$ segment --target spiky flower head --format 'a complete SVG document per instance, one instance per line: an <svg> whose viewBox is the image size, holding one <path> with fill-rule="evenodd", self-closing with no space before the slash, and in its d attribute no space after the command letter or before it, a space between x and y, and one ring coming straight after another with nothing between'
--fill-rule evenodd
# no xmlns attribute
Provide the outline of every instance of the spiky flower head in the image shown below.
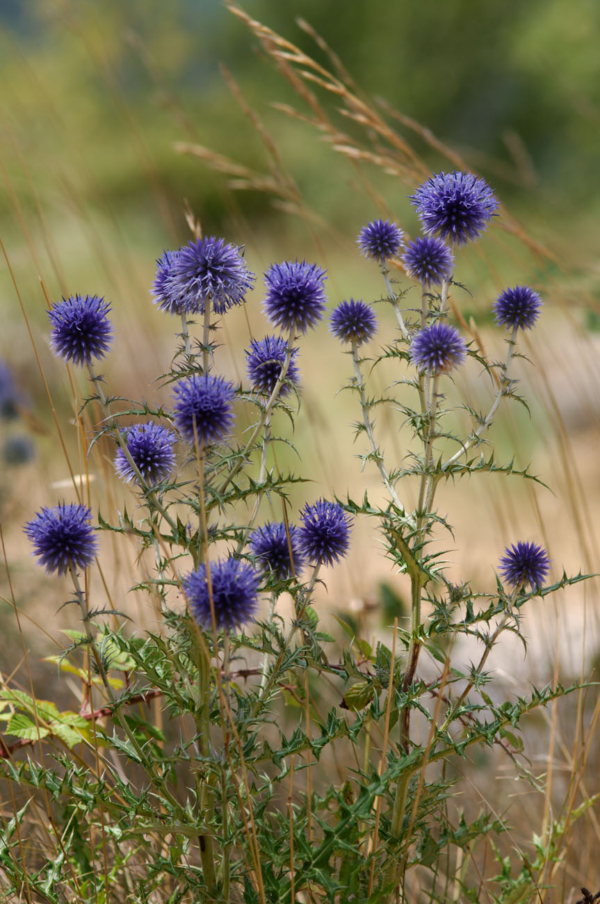
<svg viewBox="0 0 600 904"><path fill-rule="evenodd" d="M35 446L32 440L26 435L17 434L8 437L5 442L2 449L2 459L8 465L18 465L27 464L35 458L36 450Z"/></svg>
<svg viewBox="0 0 600 904"><path fill-rule="evenodd" d="M484 231L499 205L494 193L485 180L470 173L460 172L442 173L433 176L417 188L410 200L416 208L424 229L427 234L449 239L456 244L464 244L479 237Z"/></svg>
<svg viewBox="0 0 600 904"><path fill-rule="evenodd" d="M538 319L543 303L538 293L528 286L518 286L504 290L493 305L493 309L496 316L496 323L507 328L522 329L532 329Z"/></svg>
<svg viewBox="0 0 600 904"><path fill-rule="evenodd" d="M281 374L282 367L286 358L287 342L283 337L268 336L261 340L251 340L250 348L245 351L247 358L247 372L253 389L270 397ZM299 371L295 360L299 350L295 348L291 351L291 356L285 379L280 391L281 396L287 395L290 390L290 384L296 385L299 380Z"/></svg>
<svg viewBox="0 0 600 904"><path fill-rule="evenodd" d="M289 524L289 537L285 523L277 523L271 522L257 529L252 533L249 543L251 552L258 560L258 564L266 571L271 571L276 580L284 580L299 572L304 564L304 556L301 550L297 527Z"/></svg>
<svg viewBox="0 0 600 904"><path fill-rule="evenodd" d="M357 241L362 254L366 257L376 260L381 263L398 255L403 242L403 232L396 224L386 220L379 219L368 224L361 229Z"/></svg>
<svg viewBox="0 0 600 904"><path fill-rule="evenodd" d="M426 286L440 286L442 282L451 278L454 267L454 257L451 251L442 240L431 236L417 238L408 244L402 259L408 275Z"/></svg>
<svg viewBox="0 0 600 904"><path fill-rule="evenodd" d="M433 374L448 373L463 363L467 350L465 342L459 333L457 329L441 321L437 322L419 331L413 339L410 349L411 362L421 371L427 371Z"/></svg>
<svg viewBox="0 0 600 904"><path fill-rule="evenodd" d="M187 292L183 281L179 279L175 267L175 263L178 257L179 252L166 250L157 261L157 268L153 284L152 292L155 302L160 310L172 315L191 314L198 313L200 309L197 295Z"/></svg>
<svg viewBox="0 0 600 904"><path fill-rule="evenodd" d="M102 359L109 350L112 338L112 330L108 315L110 311L110 304L98 296L76 294L55 304L48 313L51 324L51 345L53 352L70 363L78 365L90 365L94 359Z"/></svg>
<svg viewBox="0 0 600 904"><path fill-rule="evenodd" d="M305 334L309 328L314 328L323 316L325 308L325 297L324 282L327 274L317 264L309 264L305 261L290 261L279 264L273 264L265 274L265 281L267 289L264 305L265 314L273 325L285 331L294 331L299 334Z"/></svg>
<svg viewBox="0 0 600 904"><path fill-rule="evenodd" d="M359 300L351 299L340 303L333 312L330 321L330 330L341 342L346 343L353 342L360 345L369 340L376 334L377 322L376 316L371 306Z"/></svg>
<svg viewBox="0 0 600 904"><path fill-rule="evenodd" d="M209 567L216 628L232 630L252 620L256 610L260 577L250 564L241 559L231 558L209 562ZM213 623L206 565L203 564L184 578L182 584L193 615L202 627L210 629Z"/></svg>
<svg viewBox="0 0 600 904"><path fill-rule="evenodd" d="M543 586L550 569L550 560L544 548L532 542L519 541L505 550L504 556L500 559L499 568L504 580L514 588L520 588L529 582L532 589Z"/></svg>
<svg viewBox="0 0 600 904"><path fill-rule="evenodd" d="M191 444L195 443L206 444L221 441L231 430L234 420L232 405L234 394L234 385L221 377L208 374L193 376L179 380L174 387L175 403L174 407L175 417L175 424L186 441Z"/></svg>
<svg viewBox="0 0 600 904"><path fill-rule="evenodd" d="M91 509L85 505L61 503L53 508L43 507L33 520L27 523L24 529L34 548L34 554L49 573L64 574L70 568L85 569L92 563L97 554L97 541L92 528L89 523L91 516Z"/></svg>
<svg viewBox="0 0 600 904"><path fill-rule="evenodd" d="M311 505L307 503L301 513L302 523L299 530L299 543L301 551L311 563L316 564L322 563L330 565L338 561L346 555L349 549L351 523L352 519L339 504L321 499Z"/></svg>
<svg viewBox="0 0 600 904"><path fill-rule="evenodd" d="M167 276L163 282L173 298L175 306L182 305L184 312L196 312L203 313L206 299L210 299L212 308L218 314L223 314L231 307L243 303L246 294L254 284L255 276L249 269L238 247L221 238L208 237L192 241L187 245L180 248L167 264L167 268L172 270L172 276Z"/></svg>
<svg viewBox="0 0 600 904"><path fill-rule="evenodd" d="M126 442L128 452L146 484L151 486L167 478L174 470L176 460L173 445L176 441L175 433L163 426L149 422L134 425L123 430L122 434ZM127 457L123 448L119 447L115 455L114 463L117 474L124 480L128 482L133 481L140 482Z"/></svg>
<svg viewBox="0 0 600 904"><path fill-rule="evenodd" d="M21 396L17 387L12 370L5 362L0 360L0 418L4 420L12 420L18 417L18 408L21 401Z"/></svg>

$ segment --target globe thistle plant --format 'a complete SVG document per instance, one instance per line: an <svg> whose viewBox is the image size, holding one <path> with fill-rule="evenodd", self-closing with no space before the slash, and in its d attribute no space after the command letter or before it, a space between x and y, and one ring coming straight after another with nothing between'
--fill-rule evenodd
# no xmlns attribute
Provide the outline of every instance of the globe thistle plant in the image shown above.
<svg viewBox="0 0 600 904"><path fill-rule="evenodd" d="M153 284L152 292L155 302L160 310L171 315L181 315L199 313L200 305L197 295L188 292L176 272L175 265L179 252L166 250L157 261L157 268Z"/></svg>
<svg viewBox="0 0 600 904"><path fill-rule="evenodd" d="M360 250L365 257L373 259L381 263L397 256L403 243L403 232L396 224L389 221L379 219L368 224L361 229L357 240Z"/></svg>
<svg viewBox="0 0 600 904"><path fill-rule="evenodd" d="M61 503L53 508L43 507L33 520L27 523L24 529L34 548L34 554L48 573L65 574L70 568L85 569L91 565L98 552L98 544L92 528L89 523L91 516L91 509L85 505Z"/></svg>
<svg viewBox="0 0 600 904"><path fill-rule="evenodd" d="M311 505L307 503L301 513L301 519L302 523L299 530L299 545L302 552L310 563L331 565L343 558L349 550L350 538L351 518L339 504L321 499Z"/></svg>
<svg viewBox="0 0 600 904"><path fill-rule="evenodd" d="M467 349L465 342L457 329L442 321L438 321L418 332L412 342L410 349L411 362L421 371L433 374L448 373L462 364L465 358Z"/></svg>
<svg viewBox="0 0 600 904"><path fill-rule="evenodd" d="M251 621L254 617L257 608L259 575L248 562L232 557L210 562L210 579L215 620L217 630L225 629L232 630ZM198 569L187 575L182 582L184 591L188 600L191 612L199 624L206 629L210 629L213 625L206 565L200 565Z"/></svg>
<svg viewBox="0 0 600 904"><path fill-rule="evenodd" d="M101 359L106 355L111 345L112 331L109 319L110 305L102 297L76 294L55 304L48 313L51 324L51 349L66 361L78 365L91 365L94 359Z"/></svg>
<svg viewBox="0 0 600 904"><path fill-rule="evenodd" d="M128 428L122 431L129 454L146 485L152 486L168 477L174 470L176 461L173 445L176 441L176 436L173 431L154 423L141 423ZM116 453L114 461L115 469L118 475L127 482L138 481L138 477L125 453L124 448L119 448Z"/></svg>
<svg viewBox="0 0 600 904"><path fill-rule="evenodd" d="M344 343L353 343L360 345L372 339L376 332L377 326L377 320L375 314L370 305L366 304L362 301L351 300L343 301L333 312L330 321L330 330L337 339Z"/></svg>
<svg viewBox="0 0 600 904"><path fill-rule="evenodd" d="M273 264L265 274L267 289L264 305L266 316L273 325L288 332L303 334L310 328L314 328L323 316L325 308L325 296L324 283L327 273L315 264L288 261L281 264Z"/></svg>
<svg viewBox="0 0 600 904"><path fill-rule="evenodd" d="M500 560L499 569L504 580L516 590L529 583L532 589L543 586L550 569L550 560L544 548L532 542L520 541L506 549L504 556Z"/></svg>
<svg viewBox="0 0 600 904"><path fill-rule="evenodd" d="M268 336L261 340L251 340L250 347L245 351L248 376L253 389L268 396L272 394L279 379L285 361L287 349L287 341L282 337ZM291 384L297 385L299 380L299 372L295 359L298 353L298 348L293 348L285 380L279 393L282 397L289 393Z"/></svg>
<svg viewBox="0 0 600 904"><path fill-rule="evenodd" d="M450 280L454 267L454 256L451 251L442 240L431 236L417 238L407 245L402 259L408 275L427 287L432 285L439 286L445 281Z"/></svg>
<svg viewBox="0 0 600 904"><path fill-rule="evenodd" d="M221 377L208 375L197 375L177 381L174 390L175 401L174 410L174 418L176 426L185 440L193 445L197 440L199 444L207 444L221 441L232 429L234 418L232 403L235 392L233 384Z"/></svg>
<svg viewBox="0 0 600 904"><path fill-rule="evenodd" d="M417 188L410 200L416 208L425 232L430 235L436 235L443 239L448 239L456 244L464 244L480 237L499 207L498 202L492 190L485 180L470 173L460 172L442 173L433 176Z"/></svg>
<svg viewBox="0 0 600 904"><path fill-rule="evenodd" d="M251 552L257 559L257 563L263 570L271 572L276 580L284 580L299 572L304 565L304 556L300 547L298 528L294 525L289 525L289 535L285 523L268 523L254 531L250 538L249 544Z"/></svg>
<svg viewBox="0 0 600 904"><path fill-rule="evenodd" d="M180 249L166 264L167 276L159 280L159 289L164 285L168 296L173 298L176 312L181 313L204 312L205 301L209 299L213 310L218 314L222 314L232 307L244 302L246 294L254 285L255 276L249 269L238 247L219 238L208 237L195 240Z"/></svg>
<svg viewBox="0 0 600 904"><path fill-rule="evenodd" d="M493 308L496 318L496 323L507 328L516 330L532 329L537 321L543 303L538 293L528 286L517 286L503 291L494 304Z"/></svg>

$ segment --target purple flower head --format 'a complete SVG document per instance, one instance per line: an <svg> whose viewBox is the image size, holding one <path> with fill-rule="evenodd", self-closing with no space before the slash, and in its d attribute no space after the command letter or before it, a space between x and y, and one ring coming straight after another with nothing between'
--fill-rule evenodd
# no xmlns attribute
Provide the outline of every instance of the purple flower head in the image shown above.
<svg viewBox="0 0 600 904"><path fill-rule="evenodd" d="M256 610L258 593L259 575L250 564L239 559L228 558L210 562L210 576L215 619L217 629L233 629L252 620ZM183 579L183 587L194 617L203 628L210 629L213 623L206 569L206 565L200 565L198 569L192 572Z"/></svg>
<svg viewBox="0 0 600 904"><path fill-rule="evenodd" d="M51 324L51 347L55 354L76 365L90 365L94 359L103 358L109 350L112 338L112 332L108 315L111 306L99 296L82 296L78 294L55 304L48 313Z"/></svg>
<svg viewBox="0 0 600 904"><path fill-rule="evenodd" d="M122 434L125 439L129 453L146 484L153 485L167 478L175 468L175 456L172 446L177 441L174 432L158 424L150 422L137 424L123 430ZM118 448L114 460L115 469L120 478L128 482L139 481L122 448Z"/></svg>
<svg viewBox="0 0 600 904"><path fill-rule="evenodd" d="M357 240L360 250L365 257L374 259L381 263L397 255L403 243L403 232L396 224L379 219L370 223L361 229Z"/></svg>
<svg viewBox="0 0 600 904"><path fill-rule="evenodd" d="M377 327L377 319L370 305L363 302L352 300L344 301L333 311L330 321L330 330L342 343L355 342L358 346L369 340L375 335Z"/></svg>
<svg viewBox="0 0 600 904"><path fill-rule="evenodd" d="M266 571L271 571L276 580L284 580L299 572L304 564L304 557L300 547L297 527L289 524L289 539L285 523L268 523L253 532L249 543L252 554L258 559L258 564Z"/></svg>
<svg viewBox="0 0 600 904"><path fill-rule="evenodd" d="M517 286L503 291L493 305L493 309L496 316L496 323L507 328L522 329L532 329L538 319L543 303L538 293L528 286Z"/></svg>
<svg viewBox="0 0 600 904"><path fill-rule="evenodd" d="M21 401L21 396L17 388L12 371L6 363L0 360L0 418L4 420L12 420L18 417L18 408Z"/></svg>
<svg viewBox="0 0 600 904"><path fill-rule="evenodd" d="M174 388L175 402L175 424L186 441L193 445L197 439L201 445L220 441L230 432L234 421L232 402L234 395L234 385L220 377L209 375L195 375L178 381Z"/></svg>
<svg viewBox="0 0 600 904"><path fill-rule="evenodd" d="M498 207L498 202L492 190L485 180L470 173L456 172L447 174L443 172L433 176L417 188L410 200L416 208L426 233L448 239L457 244L463 244L476 239L482 234Z"/></svg>
<svg viewBox="0 0 600 904"><path fill-rule="evenodd" d="M442 240L434 237L419 237L408 244L402 259L407 271L408 275L426 286L434 285L439 287L444 280L449 280L452 276L454 265L454 257L451 251Z"/></svg>
<svg viewBox="0 0 600 904"><path fill-rule="evenodd" d="M196 294L186 291L184 284L177 276L175 265L179 252L166 250L157 261L157 268L153 284L152 292L155 302L161 311L174 315L199 313L200 307Z"/></svg>
<svg viewBox="0 0 600 904"><path fill-rule="evenodd" d="M7 437L2 450L2 458L5 464L10 465L18 465L27 464L35 458L36 450L34 443L28 436L20 434Z"/></svg>
<svg viewBox="0 0 600 904"><path fill-rule="evenodd" d="M312 564L322 563L330 565L338 561L348 553L351 522L351 518L339 504L320 499L312 505L306 504L301 513L302 524L299 530L299 543L301 551Z"/></svg>
<svg viewBox="0 0 600 904"><path fill-rule="evenodd" d="M173 273L164 279L171 298L175 298L175 305L181 305L185 312L204 312L204 305L207 298L211 300L212 309L218 314L223 314L231 307L243 303L246 294L253 286L255 277L248 267L238 247L232 244L228 244L221 238L209 237L193 241L179 250L165 266Z"/></svg>
<svg viewBox="0 0 600 904"><path fill-rule="evenodd" d="M500 560L499 569L504 580L514 588L520 588L528 582L533 589L543 586L550 569L550 560L544 548L532 542L524 542L520 541L514 545L506 549L504 555Z"/></svg>
<svg viewBox="0 0 600 904"><path fill-rule="evenodd" d="M428 371L434 374L448 373L463 363L466 353L466 345L463 339L455 328L441 321L438 321L418 332L412 342L410 349L411 362L421 371Z"/></svg>
<svg viewBox="0 0 600 904"><path fill-rule="evenodd" d="M282 366L286 357L287 343L283 337L268 336L261 340L251 340L250 347L245 353L247 357L247 371L253 389L270 397L281 374ZM287 395L290 390L289 384L297 385L299 378L299 373L295 359L298 353L298 349L294 347L285 379L280 391L281 396Z"/></svg>
<svg viewBox="0 0 600 904"><path fill-rule="evenodd" d="M288 261L281 264L273 264L264 275L267 291L264 303L264 309L267 317L273 325L287 331L293 330L300 334L306 333L309 328L313 328L322 319L325 307L325 299L324 282L326 278L325 271L315 264Z"/></svg>
<svg viewBox="0 0 600 904"><path fill-rule="evenodd" d="M43 507L33 520L27 523L24 529L34 547L34 553L48 573L64 574L69 568L85 569L92 563L97 554L97 541L89 522L92 512L86 505L62 503L52 508Z"/></svg>

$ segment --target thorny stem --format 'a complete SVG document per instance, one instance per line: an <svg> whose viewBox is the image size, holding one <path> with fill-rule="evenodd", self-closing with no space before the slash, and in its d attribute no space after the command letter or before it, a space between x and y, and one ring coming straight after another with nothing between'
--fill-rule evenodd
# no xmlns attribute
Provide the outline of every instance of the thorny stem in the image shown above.
<svg viewBox="0 0 600 904"><path fill-rule="evenodd" d="M269 414L265 423L264 428L263 440L259 478L259 488L257 491L254 506L247 525L239 541L236 551L236 555L240 555L246 543L251 530L257 517L263 492L265 492L261 485L265 483L267 472L268 448L271 440L271 415Z"/></svg>
<svg viewBox="0 0 600 904"><path fill-rule="evenodd" d="M405 339L409 340L409 334L405 324L401 310L398 304L396 293L395 293L389 277L389 271L386 266L384 261L381 262L381 270L389 299L393 306L398 322L399 327Z"/></svg>
<svg viewBox="0 0 600 904"><path fill-rule="evenodd" d="M191 363L192 354L191 349L191 341L189 333L187 317L185 312L182 312L181 315L182 331L182 335L184 340L185 348L185 354L188 360L188 363Z"/></svg>
<svg viewBox="0 0 600 904"><path fill-rule="evenodd" d="M204 304L203 331L203 341L202 358L203 374L207 374L210 370L211 362L210 333L211 298L209 294L205 299Z"/></svg>

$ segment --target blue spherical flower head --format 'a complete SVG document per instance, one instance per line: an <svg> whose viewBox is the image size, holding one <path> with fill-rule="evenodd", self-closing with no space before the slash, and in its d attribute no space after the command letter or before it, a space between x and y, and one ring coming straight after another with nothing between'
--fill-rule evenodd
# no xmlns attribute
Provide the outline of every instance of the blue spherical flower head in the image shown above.
<svg viewBox="0 0 600 904"><path fill-rule="evenodd" d="M18 465L27 464L35 458L36 450L34 443L28 436L22 435L15 435L7 438L2 449L2 459L8 465Z"/></svg>
<svg viewBox="0 0 600 904"><path fill-rule="evenodd" d="M257 606L259 575L250 564L239 559L230 558L210 562L210 576L216 628L232 630L253 620ZM206 566L201 564L198 569L192 572L183 579L183 586L192 614L201 626L207 629L212 628L212 618Z"/></svg>
<svg viewBox="0 0 600 904"><path fill-rule="evenodd" d="M299 543L301 551L311 563L330 565L338 561L348 553L351 522L350 517L339 504L320 499L313 505L307 504L301 512L302 525L299 530Z"/></svg>
<svg viewBox="0 0 600 904"><path fill-rule="evenodd" d="M153 284L152 293L154 299L160 310L172 315L192 314L200 312L200 307L197 296L185 291L185 287L183 283L178 277L175 267L179 252L166 250L157 261L157 268Z"/></svg>
<svg viewBox="0 0 600 904"><path fill-rule="evenodd" d="M206 299L210 299L212 309L218 314L223 314L233 306L242 304L248 291L253 287L255 276L249 269L238 247L227 243L222 238L209 237L190 242L187 246L180 248L172 262L174 276L171 284L178 298L188 300L184 303L194 306L194 310L203 313Z"/></svg>
<svg viewBox="0 0 600 904"><path fill-rule="evenodd" d="M125 439L128 451L132 459L146 484L152 486L168 477L174 471L176 459L172 446L176 441L176 436L173 431L154 423L141 423L125 429L121 432ZM135 473L122 448L118 448L114 461L115 469L120 478L128 482L133 481L139 482Z"/></svg>
<svg viewBox="0 0 600 904"><path fill-rule="evenodd" d="M370 223L361 229L357 241L362 254L366 257L376 260L381 263L396 256L400 250L403 243L403 232L396 224L381 219Z"/></svg>
<svg viewBox="0 0 600 904"><path fill-rule="evenodd" d="M12 420L18 417L18 409L21 401L21 397L16 385L13 374L9 366L4 362L0 360L0 418L4 420Z"/></svg>
<svg viewBox="0 0 600 904"><path fill-rule="evenodd" d="M289 524L289 538L285 523L268 523L253 532L249 542L251 552L258 560L258 564L266 571L271 571L276 580L284 580L299 572L304 565L304 556L301 550L297 527Z"/></svg>
<svg viewBox="0 0 600 904"><path fill-rule="evenodd" d="M550 569L550 560L544 548L532 542L519 542L507 548L504 555L500 561L500 571L504 580L514 588L520 588L529 583L533 589L543 586Z"/></svg>
<svg viewBox="0 0 600 904"><path fill-rule="evenodd" d="M499 204L492 190L485 180L470 173L456 172L447 174L443 172L433 176L420 186L410 200L416 208L426 233L448 239L457 244L464 244L479 237L483 232L498 208Z"/></svg>
<svg viewBox="0 0 600 904"><path fill-rule="evenodd" d="M273 264L264 275L267 291L264 303L264 309L267 317L272 324L285 331L294 331L299 334L305 334L309 328L314 328L323 316L325 308L325 299L324 282L326 278L326 272L316 265L298 261Z"/></svg>
<svg viewBox="0 0 600 904"><path fill-rule="evenodd" d="M330 321L330 331L343 343L354 343L360 345L369 340L375 335L377 327L377 319L370 305L363 302L352 300L344 301L333 311Z"/></svg>
<svg viewBox="0 0 600 904"><path fill-rule="evenodd" d="M235 393L233 384L221 377L209 375L196 375L178 381L174 388L175 402L175 424L186 441L193 445L197 440L199 444L207 444L221 441L231 430L234 420L232 401Z"/></svg>
<svg viewBox="0 0 600 904"><path fill-rule="evenodd" d="M441 321L437 321L432 325L418 332L412 342L410 349L411 362L421 371L426 371L433 374L448 373L462 364L465 358L467 349L463 339L455 328Z"/></svg>
<svg viewBox="0 0 600 904"><path fill-rule="evenodd" d="M51 346L53 351L68 362L78 365L90 365L94 359L102 359L109 350L112 338L112 332L109 319L110 305L98 296L82 296L78 294L55 304L48 313L51 324Z"/></svg>
<svg viewBox="0 0 600 904"><path fill-rule="evenodd" d="M408 275L426 286L441 286L442 282L451 279L454 267L454 257L451 251L441 239L427 236L418 238L408 244L402 259Z"/></svg>
<svg viewBox="0 0 600 904"><path fill-rule="evenodd" d="M287 341L282 337L268 336L261 340L251 340L250 348L245 351L247 358L247 371L253 389L270 397L280 376L287 352ZM293 348L285 380L280 391L281 396L287 395L290 390L290 384L296 385L299 380L299 373L295 359L298 353L298 348Z"/></svg>
<svg viewBox="0 0 600 904"><path fill-rule="evenodd" d="M34 553L48 573L64 574L71 568L85 569L92 563L97 554L97 540L89 523L91 516L91 511L86 505L62 503L52 508L43 507L33 520L29 522L24 529L34 547Z"/></svg>
<svg viewBox="0 0 600 904"><path fill-rule="evenodd" d="M538 319L543 303L538 293L528 286L517 286L503 291L494 304L493 309L496 316L496 323L507 328L522 329L532 329Z"/></svg>

